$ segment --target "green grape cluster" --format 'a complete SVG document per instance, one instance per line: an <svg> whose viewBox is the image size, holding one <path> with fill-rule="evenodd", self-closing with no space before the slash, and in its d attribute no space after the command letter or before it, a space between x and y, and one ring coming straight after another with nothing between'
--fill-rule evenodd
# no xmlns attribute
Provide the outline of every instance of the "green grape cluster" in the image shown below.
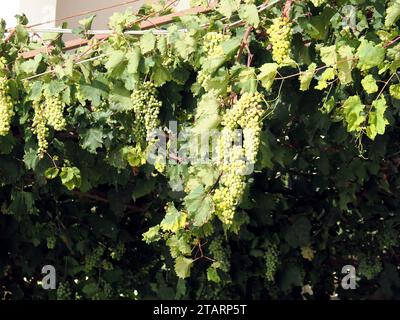
<svg viewBox="0 0 400 320"><path fill-rule="evenodd" d="M7 61L5 57L0 57L0 69L5 69L6 65L7 65Z"/></svg>
<svg viewBox="0 0 400 320"><path fill-rule="evenodd" d="M207 58L212 58L219 57L224 55L224 53L223 49L221 45L222 42L230 39L230 35L221 33L219 32L210 32L205 35L203 47L206 54Z"/></svg>
<svg viewBox="0 0 400 320"><path fill-rule="evenodd" d="M166 68L168 68L173 67L174 63L174 57L170 51L168 51L166 56L164 58L162 62L162 66Z"/></svg>
<svg viewBox="0 0 400 320"><path fill-rule="evenodd" d="M219 217L224 224L231 224L233 220L237 205L238 205L242 197L246 185L244 173L246 169L246 163L244 159L244 151L242 147L238 146L231 147L230 152L226 156L224 160L220 165L220 168L223 173L221 177L219 186L215 191L213 197L217 216Z"/></svg>
<svg viewBox="0 0 400 320"><path fill-rule="evenodd" d="M39 157L42 158L43 156L47 151L48 147L48 143L47 138L49 131L46 125L47 124L47 120L45 116L45 105L36 102L33 103L34 115L32 129L33 133L36 134L38 141L38 147L39 145L38 151Z"/></svg>
<svg viewBox="0 0 400 320"><path fill-rule="evenodd" d="M232 108L227 111L222 120L222 125L229 129L233 130L239 127L243 129L243 145L245 152L246 159L251 163L255 163L256 157L258 152L260 140L260 135L262 128L262 118L264 114L263 103L263 98L262 94L258 92L254 93L249 93L245 92L241 97L233 106Z"/></svg>
<svg viewBox="0 0 400 320"><path fill-rule="evenodd" d="M211 75L206 72L202 70L200 70L197 75L197 83L199 83L203 89L204 88L207 92L209 89L208 83L211 78Z"/></svg>
<svg viewBox="0 0 400 320"><path fill-rule="evenodd" d="M272 282L274 281L275 276L279 263L279 254L278 250L277 245L272 243L268 243L267 249L264 255L266 269L265 274L267 281Z"/></svg>
<svg viewBox="0 0 400 320"><path fill-rule="evenodd" d="M125 252L125 246L123 242L119 242L114 250L112 250L111 254L111 258L117 261L121 260Z"/></svg>
<svg viewBox="0 0 400 320"><path fill-rule="evenodd" d="M211 254L213 258L219 265L219 269L225 272L229 272L230 268L230 256L231 254L229 244L225 243L221 235L212 240L209 245L208 249Z"/></svg>
<svg viewBox="0 0 400 320"><path fill-rule="evenodd" d="M157 92L155 85L151 81L145 82L137 89L132 93L131 98L136 119L135 120L135 133L143 137L143 126L146 131L146 136L151 135L155 129L159 126L159 121L158 117L162 103L156 98Z"/></svg>
<svg viewBox="0 0 400 320"><path fill-rule="evenodd" d="M11 97L9 94L9 87L8 82L6 77L0 77L0 136L4 136L8 134L10 130L12 117L14 116L14 105Z"/></svg>
<svg viewBox="0 0 400 320"><path fill-rule="evenodd" d="M89 255L86 257L85 262L85 272L88 273L95 268L98 264L104 252L104 248L100 246L99 246Z"/></svg>
<svg viewBox="0 0 400 320"><path fill-rule="evenodd" d="M48 147L48 143L47 138L49 134L49 127L52 127L55 131L60 131L64 129L66 125L66 121L64 117L64 105L60 100L58 96L52 96L46 92L44 95L44 103L41 103L41 101L36 101L33 103L34 115L33 121L32 128L33 133L37 135L39 149L38 152L40 159L47 151Z"/></svg>
<svg viewBox="0 0 400 320"><path fill-rule="evenodd" d="M69 283L65 282L61 282L58 286L56 293L57 299L58 300L70 300L72 295L72 291L70 287Z"/></svg>
<svg viewBox="0 0 400 320"><path fill-rule="evenodd" d="M45 104L44 115L47 121L47 124L55 129L55 130L60 131L64 129L66 125L66 121L64 115L64 106L61 100L56 96L52 96L48 94L44 95L45 100Z"/></svg>
<svg viewBox="0 0 400 320"><path fill-rule="evenodd" d="M244 93L240 99L223 115L222 124L225 127L218 141L217 150L217 161L219 168L222 173L219 186L215 191L213 197L217 215L224 224L232 224L237 205L239 204L246 186L246 180L245 176L248 171L249 165L254 164L258 152L260 141L260 134L262 127L262 117L264 113L262 106L263 96L259 93ZM234 143L236 134L234 130L239 128L243 129L243 145L241 146Z"/></svg>
<svg viewBox="0 0 400 320"><path fill-rule="evenodd" d="M291 25L290 21L285 17L278 17L273 20L273 23L267 31L268 35L269 35L272 46L272 50L273 60L280 64L289 58L290 54L290 47L292 34Z"/></svg>

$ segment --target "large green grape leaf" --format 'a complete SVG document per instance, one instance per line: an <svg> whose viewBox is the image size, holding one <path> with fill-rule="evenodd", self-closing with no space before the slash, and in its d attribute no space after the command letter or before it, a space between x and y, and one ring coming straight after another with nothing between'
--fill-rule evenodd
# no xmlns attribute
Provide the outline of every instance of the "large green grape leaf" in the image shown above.
<svg viewBox="0 0 400 320"><path fill-rule="evenodd" d="M366 129L367 136L371 139L375 139L376 135L379 134L381 135L385 133L385 127L390 122L385 118L384 114L387 108L385 97L381 97L380 99L373 101L372 105L373 111L369 112L368 119L368 125Z"/></svg>
<svg viewBox="0 0 400 320"><path fill-rule="evenodd" d="M278 68L278 64L274 63L266 63L260 67L260 72L257 78L268 91L271 87L275 79L277 72Z"/></svg>
<svg viewBox="0 0 400 320"><path fill-rule="evenodd" d="M212 129L216 128L220 122L219 109L219 104L217 92L211 91L203 96L199 102L196 110L195 123L193 129L193 134L205 134L209 133Z"/></svg>
<svg viewBox="0 0 400 320"><path fill-rule="evenodd" d="M246 22L246 23L255 27L257 27L260 21L258 12L257 7L253 4L245 4L240 7L239 12L239 17Z"/></svg>
<svg viewBox="0 0 400 320"><path fill-rule="evenodd" d="M354 59L353 48L347 45L343 46L340 46L338 50L338 59L337 63L338 75L339 79L342 84L348 84L352 82L353 81L352 76L352 72L354 61Z"/></svg>
<svg viewBox="0 0 400 320"><path fill-rule="evenodd" d="M178 277L183 279L188 277L190 274L190 270L193 264L193 260L192 259L181 256L175 259L175 271Z"/></svg>
<svg viewBox="0 0 400 320"><path fill-rule="evenodd" d="M96 154L96 150L102 146L103 142L103 133L102 129L98 128L91 128L84 131L81 135L82 140L81 142L82 148L90 152L91 153Z"/></svg>
<svg viewBox="0 0 400 320"><path fill-rule="evenodd" d="M321 59L327 66L331 66L336 65L337 61L337 54L336 47L335 45L331 45L333 46L323 47L320 50Z"/></svg>
<svg viewBox="0 0 400 320"><path fill-rule="evenodd" d="M400 100L400 84L394 84L396 85L391 85L389 89L390 94L393 98L398 99Z"/></svg>
<svg viewBox="0 0 400 320"><path fill-rule="evenodd" d="M192 253L192 248L190 244L188 239L189 235L175 234L173 234L167 241L167 245L170 249L171 256L174 258L181 256L188 256Z"/></svg>
<svg viewBox="0 0 400 320"><path fill-rule="evenodd" d="M153 32L150 31L145 33L144 34L140 39L140 44L141 52L144 54L146 54L154 50L155 48L156 43L156 39L153 33Z"/></svg>
<svg viewBox="0 0 400 320"><path fill-rule="evenodd" d="M130 74L136 74L138 71L138 69L141 57L141 52L139 47L133 47L127 52L126 57L128 61L127 70Z"/></svg>
<svg viewBox="0 0 400 320"><path fill-rule="evenodd" d="M311 63L313 64L310 64L305 72L302 72L299 78L300 84L300 89L301 91L305 91L308 90L311 82L315 73L316 67L317 67L315 63Z"/></svg>
<svg viewBox="0 0 400 320"><path fill-rule="evenodd" d="M211 195L205 192L204 188L200 185L190 192L184 199L187 209L190 215L193 220L193 224L196 226L200 226L207 222L211 217L214 212L214 204Z"/></svg>
<svg viewBox="0 0 400 320"><path fill-rule="evenodd" d="M120 50L113 50L108 53L109 56L107 61L105 65L105 68L111 73L119 67L126 57L126 53L124 51Z"/></svg>
<svg viewBox="0 0 400 320"><path fill-rule="evenodd" d="M358 66L363 72L379 65L384 61L385 55L386 50L382 46L376 45L373 42L363 39L360 45L357 50L357 56L359 60Z"/></svg>
<svg viewBox="0 0 400 320"><path fill-rule="evenodd" d="M400 0L394 0L390 1L386 11L385 20L385 25L386 27L390 27L399 19L400 15Z"/></svg>
<svg viewBox="0 0 400 320"><path fill-rule="evenodd" d="M152 243L150 242L158 241L160 238L160 226L158 225L151 227L147 232L143 233L143 240L148 244Z"/></svg>
<svg viewBox="0 0 400 320"><path fill-rule="evenodd" d="M186 214L177 210L174 205L172 203L168 205L164 219L161 221L160 225L162 230L167 231L177 232L179 230L184 228L186 221Z"/></svg>
<svg viewBox="0 0 400 320"><path fill-rule="evenodd" d="M345 120L347 124L347 129L349 132L356 131L361 131L361 129L360 125L365 121L366 117L364 113L364 103L363 105L359 96L350 96L344 103L342 107L343 107L344 112L345 116Z"/></svg>
<svg viewBox="0 0 400 320"><path fill-rule="evenodd" d="M230 18L234 12L238 10L240 7L240 0L221 0L218 5L217 7L217 11L221 12L220 13L228 18Z"/></svg>
<svg viewBox="0 0 400 320"><path fill-rule="evenodd" d="M378 91L378 87L374 78L373 75L370 74L368 75L362 79L361 83L364 89L368 94L372 94L377 92Z"/></svg>

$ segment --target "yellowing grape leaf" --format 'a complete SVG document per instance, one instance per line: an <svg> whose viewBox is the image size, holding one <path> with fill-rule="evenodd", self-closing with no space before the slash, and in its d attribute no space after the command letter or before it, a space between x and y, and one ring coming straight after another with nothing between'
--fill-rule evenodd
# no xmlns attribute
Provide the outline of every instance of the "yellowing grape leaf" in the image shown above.
<svg viewBox="0 0 400 320"><path fill-rule="evenodd" d="M357 56L359 60L358 66L363 72L381 64L384 60L386 51L383 47L374 44L374 43L367 40L363 39L360 45L357 50Z"/></svg>
<svg viewBox="0 0 400 320"><path fill-rule="evenodd" d="M305 247L301 247L301 255L302 255L304 259L311 261L314 259L314 250L309 246L303 246Z"/></svg>
<svg viewBox="0 0 400 320"><path fill-rule="evenodd" d="M347 129L349 132L356 131L361 131L361 124L365 121L366 117L363 113L364 111L364 103L363 105L359 96L350 96L344 103L342 107L343 107L345 118L345 120L347 124Z"/></svg>
<svg viewBox="0 0 400 320"><path fill-rule="evenodd" d="M175 271L178 277L183 279L188 277L190 274L190 270L192 266L193 261L192 259L181 256L175 259Z"/></svg>
<svg viewBox="0 0 400 320"><path fill-rule="evenodd" d="M257 79L262 82L261 83L266 90L270 89L273 83L277 73L278 68L278 64L274 63L266 63L260 67L260 73L257 77Z"/></svg>
<svg viewBox="0 0 400 320"><path fill-rule="evenodd" d="M161 222L160 225L163 231L169 231L176 232L179 230L184 228L186 221L187 216L185 213L178 211L175 207L173 203L169 203L166 210L166 214L164 218Z"/></svg>
<svg viewBox="0 0 400 320"><path fill-rule="evenodd" d="M316 68L317 67L315 63L313 63L309 65L307 70L301 74L299 78L300 82L300 89L301 91L305 91L309 89L310 84L313 78Z"/></svg>
<svg viewBox="0 0 400 320"><path fill-rule="evenodd" d="M388 27L392 26L399 18L400 16L400 0L391 0L386 11L385 20L385 26Z"/></svg>
<svg viewBox="0 0 400 320"><path fill-rule="evenodd" d="M400 84L394 84L396 85L391 85L389 89L390 94L393 98L398 99L400 99Z"/></svg>
<svg viewBox="0 0 400 320"><path fill-rule="evenodd" d="M368 75L362 79L361 83L365 91L369 94L375 93L378 91L378 87L375 80L373 76L369 74L370 75Z"/></svg>
<svg viewBox="0 0 400 320"><path fill-rule="evenodd" d="M366 129L367 136L371 139L374 140L377 134L381 134L380 135L384 134L386 125L390 122L385 118L384 114L387 107L386 101L384 97L382 97L379 99L374 101L372 104L373 111L370 112L368 116L368 126Z"/></svg>

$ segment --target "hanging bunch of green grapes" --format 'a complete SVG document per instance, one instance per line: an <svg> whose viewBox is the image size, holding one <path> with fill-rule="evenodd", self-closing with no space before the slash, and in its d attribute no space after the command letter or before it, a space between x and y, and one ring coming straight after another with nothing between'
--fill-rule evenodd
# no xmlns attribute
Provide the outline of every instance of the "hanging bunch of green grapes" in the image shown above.
<svg viewBox="0 0 400 320"><path fill-rule="evenodd" d="M223 49L221 45L222 42L230 39L230 35L221 33L219 32L210 32L205 35L203 47L207 58L212 58L219 57L224 55L224 53Z"/></svg>
<svg viewBox="0 0 400 320"><path fill-rule="evenodd" d="M274 281L275 276L277 269L279 265L279 254L278 249L276 244L272 243L268 243L267 249L264 255L266 269L265 274L267 281L271 282Z"/></svg>
<svg viewBox="0 0 400 320"><path fill-rule="evenodd" d="M47 151L48 147L48 143L47 139L49 131L46 125L47 121L45 114L45 105L38 102L33 102L34 115L32 129L33 133L36 134L38 142L38 154L41 159Z"/></svg>
<svg viewBox="0 0 400 320"><path fill-rule="evenodd" d="M47 124L52 127L57 131L65 130L66 122L64 115L64 106L62 102L58 96L53 96L48 93L44 93L44 98L45 104L44 115L47 120Z"/></svg>
<svg viewBox="0 0 400 320"><path fill-rule="evenodd" d="M64 115L64 105L60 100L58 96L52 96L48 93L45 93L43 100L45 101L39 100L34 102L33 105L34 115L32 127L33 133L36 134L38 141L38 154L41 159L47 151L48 147L48 143L49 127L52 127L54 130L59 131L65 129L66 121Z"/></svg>
<svg viewBox="0 0 400 320"><path fill-rule="evenodd" d="M206 59L211 59L220 57L224 55L224 51L221 45L221 43L225 41L230 39L230 34L225 34L218 32L209 32L204 36L203 51L204 49ZM197 83L208 92L210 88L208 84L212 77L213 76L204 70L199 70L197 77Z"/></svg>
<svg viewBox="0 0 400 320"><path fill-rule="evenodd" d="M244 159L244 150L241 146L236 146L231 149L228 156L230 161L226 160L219 166L222 173L219 186L214 192L213 199L215 204L216 214L224 224L232 224L237 205L239 204L246 186L246 180L244 174L246 171L246 163Z"/></svg>
<svg viewBox="0 0 400 320"><path fill-rule="evenodd" d="M14 107L12 99L9 93L9 87L8 82L6 77L0 77L0 136L4 136L8 134L10 130L11 122L12 118L14 115Z"/></svg>
<svg viewBox="0 0 400 320"><path fill-rule="evenodd" d="M292 35L291 24L288 19L289 18L283 17L278 17L273 20L273 24L268 28L267 32L270 38L270 41L272 45L272 52L273 60L280 64L284 62L290 58L290 47Z"/></svg>
<svg viewBox="0 0 400 320"><path fill-rule="evenodd" d="M260 135L262 128L262 118L264 114L263 103L263 96L259 93L249 93L245 92L242 96L240 100L227 112L223 119L222 124L227 128L233 130L239 127L243 129L243 145L245 152L246 160L252 164L256 163L255 162L259 147L260 139Z"/></svg>
<svg viewBox="0 0 400 320"><path fill-rule="evenodd" d="M208 248L209 251L214 260L218 263L220 269L225 272L229 272L230 268L230 256L231 254L230 249L228 244L224 241L222 236L219 236L212 240Z"/></svg>
<svg viewBox="0 0 400 320"><path fill-rule="evenodd" d="M70 300L72 297L72 292L69 283L65 282L61 282L58 286L56 293L57 297L57 300Z"/></svg>
<svg viewBox="0 0 400 320"><path fill-rule="evenodd" d="M217 147L217 160L219 169L222 173L220 180L219 186L215 191L213 197L217 215L224 224L232 224L237 206L240 202L246 186L246 176L249 172L249 165L254 164L259 148L260 133L262 128L262 123L261 119L264 112L262 106L263 96L257 92L255 93L244 93L240 99L234 104L232 108L225 113L222 120L222 125L225 127L219 139ZM237 144L237 137L235 129L243 128L243 142L241 146Z"/></svg>
<svg viewBox="0 0 400 320"><path fill-rule="evenodd" d="M205 91L209 91L208 81L212 78L210 74L202 70L201 69L198 73L197 78L197 83L199 83L201 87L205 89Z"/></svg>
<svg viewBox="0 0 400 320"><path fill-rule="evenodd" d="M135 115L135 134L140 141L140 138L146 138L152 134L155 129L159 127L160 122L158 117L162 103L157 99L157 91L154 84L149 81L145 82L138 88L132 93L131 98L133 106L133 110Z"/></svg>
<svg viewBox="0 0 400 320"><path fill-rule="evenodd" d="M90 255L86 256L84 269L85 267L85 272L88 273L93 269L97 267L103 254L104 254L104 248L100 246L96 248Z"/></svg>

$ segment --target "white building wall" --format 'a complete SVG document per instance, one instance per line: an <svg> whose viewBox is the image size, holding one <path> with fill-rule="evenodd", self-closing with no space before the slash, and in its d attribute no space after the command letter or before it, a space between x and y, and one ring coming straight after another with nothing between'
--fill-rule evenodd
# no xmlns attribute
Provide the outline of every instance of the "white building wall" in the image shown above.
<svg viewBox="0 0 400 320"><path fill-rule="evenodd" d="M19 12L27 15L30 24L34 24L52 20L56 19L57 0L20 0L14 2L19 2ZM49 27L54 27L54 23L49 23L40 26L44 28Z"/></svg>

